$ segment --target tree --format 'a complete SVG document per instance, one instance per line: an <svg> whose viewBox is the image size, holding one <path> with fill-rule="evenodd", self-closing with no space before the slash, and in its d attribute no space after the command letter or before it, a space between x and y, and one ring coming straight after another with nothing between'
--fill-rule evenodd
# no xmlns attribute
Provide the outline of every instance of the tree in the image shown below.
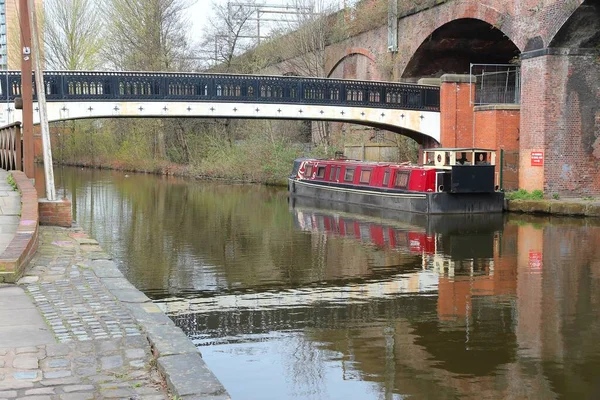
<svg viewBox="0 0 600 400"><path fill-rule="evenodd" d="M208 26L204 31L201 52L207 55L205 63L211 66L219 66L227 72L231 72L235 67L233 64L234 57L247 51L255 45L253 38L256 34L252 29L251 18L256 15L258 5L257 0L248 0L241 3L228 2L224 4L213 3L212 9L213 15L209 22Z"/></svg>
<svg viewBox="0 0 600 400"><path fill-rule="evenodd" d="M44 42L46 50L46 61L49 69L72 70L86 70L95 69L102 66L100 55L103 44L103 26L102 19L98 17L98 8L94 0L46 0L44 10L45 21L44 30Z"/></svg>
<svg viewBox="0 0 600 400"><path fill-rule="evenodd" d="M105 57L113 68L124 70L145 71L188 71L194 69L194 60L189 56L190 50L187 34L189 24L184 14L189 4L184 0L105 0L104 10L107 21L107 39L105 49Z"/></svg>
<svg viewBox="0 0 600 400"><path fill-rule="evenodd" d="M186 0L105 0L104 9L107 22L107 39L105 49L105 57L111 67L120 70L147 71L189 71L195 69L195 60L189 56L191 52L187 36L189 24L184 14L188 6ZM139 125L144 125L146 130L154 135L151 151L158 160L165 160L167 156L167 146L165 133L176 129L171 121L155 120L151 121L138 121ZM186 148L188 143L180 143L179 145ZM176 138L183 138L179 134Z"/></svg>

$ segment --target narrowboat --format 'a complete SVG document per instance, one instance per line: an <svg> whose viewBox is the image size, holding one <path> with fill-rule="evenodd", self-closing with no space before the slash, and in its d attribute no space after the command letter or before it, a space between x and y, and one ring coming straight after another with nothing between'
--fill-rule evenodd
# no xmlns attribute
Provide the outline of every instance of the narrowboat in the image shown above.
<svg viewBox="0 0 600 400"><path fill-rule="evenodd" d="M342 156L334 159L321 159L301 158L294 161L293 171L288 180L288 189L291 197L299 196L371 207L425 214L451 214L494 213L503 211L504 194L498 190L496 168L496 155L494 150L473 148L435 148L422 151L422 164L371 162L347 159Z"/></svg>

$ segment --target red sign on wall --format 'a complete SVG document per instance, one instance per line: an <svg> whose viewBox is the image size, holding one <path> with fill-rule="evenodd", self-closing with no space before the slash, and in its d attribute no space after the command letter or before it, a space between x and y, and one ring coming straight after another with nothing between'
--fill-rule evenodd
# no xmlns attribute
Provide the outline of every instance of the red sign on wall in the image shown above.
<svg viewBox="0 0 600 400"><path fill-rule="evenodd" d="M529 253L529 268L531 272L538 273L542 271L543 267L543 257L541 252L538 252L530 250Z"/></svg>
<svg viewBox="0 0 600 400"><path fill-rule="evenodd" d="M531 166L543 166L544 164L544 153L542 152L531 152Z"/></svg>

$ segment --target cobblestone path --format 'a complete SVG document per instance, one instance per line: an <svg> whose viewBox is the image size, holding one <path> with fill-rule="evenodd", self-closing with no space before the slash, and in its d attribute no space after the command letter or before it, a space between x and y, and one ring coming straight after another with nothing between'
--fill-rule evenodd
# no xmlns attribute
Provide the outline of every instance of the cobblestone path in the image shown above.
<svg viewBox="0 0 600 400"><path fill-rule="evenodd" d="M0 349L0 398L49 399L169 399L161 377L155 366L149 343L127 308L109 292L92 269L86 266L91 260L108 258L95 240L91 239L79 229L66 229L43 226L40 230L40 246L25 275L19 282L26 290L45 319L49 330L55 335L56 343L36 346Z"/></svg>

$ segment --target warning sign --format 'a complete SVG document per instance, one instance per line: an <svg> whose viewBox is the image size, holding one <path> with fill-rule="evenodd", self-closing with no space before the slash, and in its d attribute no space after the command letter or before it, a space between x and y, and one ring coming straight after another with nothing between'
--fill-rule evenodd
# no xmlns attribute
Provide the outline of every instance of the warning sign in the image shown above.
<svg viewBox="0 0 600 400"><path fill-rule="evenodd" d="M542 271L543 267L543 259L542 254L543 253L530 250L529 253L529 267L530 271L535 273L538 272L538 273Z"/></svg>
<svg viewBox="0 0 600 400"><path fill-rule="evenodd" d="M531 166L543 166L544 164L544 153L542 152L531 152Z"/></svg>

